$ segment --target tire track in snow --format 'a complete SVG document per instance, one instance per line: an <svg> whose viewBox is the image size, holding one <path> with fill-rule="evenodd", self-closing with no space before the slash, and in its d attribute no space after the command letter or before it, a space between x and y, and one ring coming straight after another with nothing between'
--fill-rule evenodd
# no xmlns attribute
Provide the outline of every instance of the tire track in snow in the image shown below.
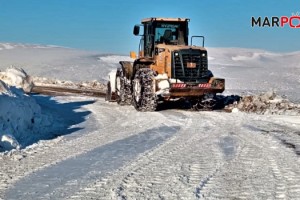
<svg viewBox="0 0 300 200"><path fill-rule="evenodd" d="M300 163L298 151L300 146L300 135L298 134L299 126L298 127L294 124L293 126L286 126L285 123L280 123L268 119L263 123L257 121L257 131L268 137L268 141L272 144L270 145L273 150L273 157L269 158L270 165L272 169L273 175L276 181L276 190L275 197L278 199L298 199L300 195L300 168L299 170Z"/></svg>
<svg viewBox="0 0 300 200"><path fill-rule="evenodd" d="M61 138L49 142L44 145L39 145L28 151L24 150L25 156L22 160L3 160L1 167L1 176L5 178L0 180L0 198L4 198L5 191L19 180L22 178L47 167L54 166L58 163L85 153L103 145L137 134L151 128L155 128L155 126L159 126L166 120L158 113L137 113L132 107L120 107L114 104L105 103L101 98L94 104L89 106L85 106L84 109L90 109L97 113L90 117L86 125L90 123L96 123L93 125L99 127L94 131L89 133L83 134L79 137L66 136L66 139ZM79 98L71 97L71 101ZM160 122L156 121L160 118Z"/></svg>
<svg viewBox="0 0 300 200"><path fill-rule="evenodd" d="M261 123L265 123L263 119L257 120L253 116L245 114L234 115L222 113L185 113L188 121L182 129L179 134L157 148L140 156L137 160L110 176L97 181L93 184L74 195L69 199L81 199L85 197L89 199L205 199L297 199L300 195L300 181L299 160L294 152L283 147L281 142L268 135L255 130L249 129L246 125L250 124L257 128ZM168 119L173 120L173 114ZM183 112L178 112L180 116Z"/></svg>
<svg viewBox="0 0 300 200"><path fill-rule="evenodd" d="M179 127L174 127L162 126L158 128L151 129L133 136L128 137L100 147L81 155L71 159L69 159L49 168L40 171L18 182L13 189L9 190L5 197L12 199L43 199L47 197L58 199L65 199L65 197L76 192L81 187L93 180L98 178L98 179L119 168L127 162L131 161L139 154L158 145L174 135L178 131Z"/></svg>
<svg viewBox="0 0 300 200"><path fill-rule="evenodd" d="M239 144L243 144L239 153L236 157L227 163L218 171L213 179L209 181L210 185L201 191L201 198L206 199L233 199L237 198L242 199L297 199L300 195L300 183L299 185L300 177L299 161L294 153L285 149L280 142L274 139L273 135L267 135L263 132L247 128L241 128L238 138L243 141ZM249 119L254 127L259 127L262 122L258 122L254 120ZM272 126L268 128L273 128Z"/></svg>
<svg viewBox="0 0 300 200"><path fill-rule="evenodd" d="M196 187L203 177L209 177L214 174L217 169L222 165L222 155L217 148L218 144L218 138L208 139L211 135L209 131L215 132L217 128L217 121L212 120L203 113L198 113L195 118L193 115L186 116L188 120L177 135L163 144L159 147L145 154L135 161L112 176L105 180L100 180L89 188L87 188L71 197L71 199L81 199L85 197L92 199L94 198L103 199L144 199L148 198L155 199L192 199L196 198ZM200 119L208 123L196 123ZM176 115L182 115L182 112L176 112ZM169 117L170 112L166 113ZM169 119L174 120L172 116Z"/></svg>

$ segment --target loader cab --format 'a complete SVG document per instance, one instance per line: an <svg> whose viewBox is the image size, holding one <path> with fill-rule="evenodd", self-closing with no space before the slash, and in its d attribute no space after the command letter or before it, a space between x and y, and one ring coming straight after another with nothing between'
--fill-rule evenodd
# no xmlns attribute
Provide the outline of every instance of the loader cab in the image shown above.
<svg viewBox="0 0 300 200"><path fill-rule="evenodd" d="M143 57L154 57L154 52L155 46L159 44L172 45L177 45L175 46L181 45L188 46L188 25L189 19L174 18L149 18L142 20L142 25L136 25L134 28L134 35L138 35L142 36L139 49L139 52L143 52ZM143 34L140 35L140 27L144 28L143 29Z"/></svg>

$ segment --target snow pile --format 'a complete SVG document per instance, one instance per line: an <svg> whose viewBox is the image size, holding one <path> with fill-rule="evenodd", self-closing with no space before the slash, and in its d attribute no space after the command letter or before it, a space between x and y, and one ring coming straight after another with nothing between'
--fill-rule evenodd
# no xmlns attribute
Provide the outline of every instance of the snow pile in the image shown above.
<svg viewBox="0 0 300 200"><path fill-rule="evenodd" d="M289 115L300 115L300 104L295 104L290 102L290 101L279 96L273 91L268 91L270 92L263 93L259 95L246 96L242 97L240 101L235 105L230 105L233 106L241 111L254 113L261 114L268 114Z"/></svg>
<svg viewBox="0 0 300 200"><path fill-rule="evenodd" d="M0 72L0 80L11 86L14 86L18 88L22 88L24 91L28 93L31 92L33 85L33 83L30 76L26 75L28 74L21 68L12 67L8 68L3 72Z"/></svg>
<svg viewBox="0 0 300 200"><path fill-rule="evenodd" d="M92 80L94 81L84 81L79 83L75 83L76 86L80 88L95 89L104 90L106 89L106 85L96 80Z"/></svg>
<svg viewBox="0 0 300 200"><path fill-rule="evenodd" d="M0 133L0 150L10 150L16 148L20 148L20 143L19 145L18 139L24 139L25 136L33 130L35 125L38 121L37 119L41 112L40 108L33 99L23 93L23 90L7 86L4 82L0 80Z"/></svg>
<svg viewBox="0 0 300 200"><path fill-rule="evenodd" d="M17 88L21 86L26 88L28 83L27 80L28 76L23 70L14 68L9 68L5 73L1 73L0 86L0 151L5 151L15 149L20 149L24 145L31 143L36 137L40 132L52 123L51 117L43 116L41 112L41 108L36 102L33 98L25 94L22 88ZM10 86L3 81L4 80L11 84L15 84L15 86Z"/></svg>
<svg viewBox="0 0 300 200"><path fill-rule="evenodd" d="M34 85L39 86L48 86L65 87L75 89L85 89L102 90L104 91L106 87L107 86L103 83L97 80L87 81L83 81L77 82L61 80L57 79L53 79L44 77L32 77L32 82L33 80Z"/></svg>
<svg viewBox="0 0 300 200"><path fill-rule="evenodd" d="M135 60L129 57L129 56L113 55L108 55L106 56L101 56L97 59L99 59L99 61L103 61L108 63L119 64L119 61L129 61L133 62Z"/></svg>

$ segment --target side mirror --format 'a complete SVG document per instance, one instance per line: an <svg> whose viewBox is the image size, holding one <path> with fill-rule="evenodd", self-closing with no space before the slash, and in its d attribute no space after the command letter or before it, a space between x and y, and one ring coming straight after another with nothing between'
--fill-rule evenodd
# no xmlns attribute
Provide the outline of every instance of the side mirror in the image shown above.
<svg viewBox="0 0 300 200"><path fill-rule="evenodd" d="M137 36L138 35L139 35L140 30L140 26L139 25L135 25L134 27L133 34Z"/></svg>

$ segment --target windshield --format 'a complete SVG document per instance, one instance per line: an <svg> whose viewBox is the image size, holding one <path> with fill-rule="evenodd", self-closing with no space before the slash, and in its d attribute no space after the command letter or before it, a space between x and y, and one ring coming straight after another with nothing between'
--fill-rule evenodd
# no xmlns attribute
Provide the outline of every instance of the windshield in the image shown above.
<svg viewBox="0 0 300 200"><path fill-rule="evenodd" d="M186 31L185 24L181 23L157 23L155 27L155 43L157 44L162 43L172 45L187 45L187 41L185 41Z"/></svg>

